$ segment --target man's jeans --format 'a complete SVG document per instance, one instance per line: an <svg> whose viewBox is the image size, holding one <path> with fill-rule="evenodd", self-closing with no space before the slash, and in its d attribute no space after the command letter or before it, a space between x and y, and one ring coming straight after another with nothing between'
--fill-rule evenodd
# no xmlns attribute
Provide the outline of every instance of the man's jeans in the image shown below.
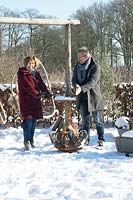
<svg viewBox="0 0 133 200"><path fill-rule="evenodd" d="M82 126L83 126L82 128L87 131L88 135L88 142L90 139L90 113L88 111L88 107L86 106L89 106L85 104L81 104L80 107L80 112L82 119ZM103 122L101 118L101 114L100 111L96 111L92 112L92 113L94 120L94 124L95 122L98 138L98 140L103 140L104 142L104 126Z"/></svg>
<svg viewBox="0 0 133 200"><path fill-rule="evenodd" d="M36 120L34 119L25 119L23 122L23 128L24 138L24 142L31 141L32 143L33 140L36 123Z"/></svg>

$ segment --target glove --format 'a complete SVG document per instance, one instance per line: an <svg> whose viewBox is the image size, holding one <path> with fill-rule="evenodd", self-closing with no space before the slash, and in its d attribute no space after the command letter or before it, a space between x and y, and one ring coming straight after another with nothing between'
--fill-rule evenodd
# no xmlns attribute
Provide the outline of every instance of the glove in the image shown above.
<svg viewBox="0 0 133 200"><path fill-rule="evenodd" d="M50 93L46 93L45 96L45 98L50 99L51 99L53 95Z"/></svg>
<svg viewBox="0 0 133 200"><path fill-rule="evenodd" d="M39 93L38 95L37 93L37 98L41 98L45 96L41 93Z"/></svg>
<svg viewBox="0 0 133 200"><path fill-rule="evenodd" d="M50 99L53 95L50 93L42 92L38 94L37 97L38 98L43 98Z"/></svg>

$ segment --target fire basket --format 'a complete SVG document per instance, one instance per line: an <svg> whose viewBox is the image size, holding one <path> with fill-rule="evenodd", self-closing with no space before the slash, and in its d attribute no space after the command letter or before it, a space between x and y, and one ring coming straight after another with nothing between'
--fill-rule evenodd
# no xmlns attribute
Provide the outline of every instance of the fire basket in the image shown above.
<svg viewBox="0 0 133 200"><path fill-rule="evenodd" d="M82 148L87 139L87 133L85 130L81 129L79 129L78 122L78 117L76 113L72 110L72 101L73 103L76 99L75 98L67 97L62 97L62 95L59 99L59 97L54 100L57 101L63 101L65 105L65 109L63 114L62 112L62 115L60 115L55 123L49 136L51 140L51 141L59 151L68 152L74 152Z"/></svg>

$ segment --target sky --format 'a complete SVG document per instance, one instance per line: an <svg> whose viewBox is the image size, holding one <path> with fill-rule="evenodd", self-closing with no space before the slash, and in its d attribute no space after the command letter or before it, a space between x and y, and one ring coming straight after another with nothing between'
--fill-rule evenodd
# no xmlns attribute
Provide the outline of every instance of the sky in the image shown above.
<svg viewBox="0 0 133 200"><path fill-rule="evenodd" d="M111 0L20 0L22 1L16 0L0 0L0 6L4 6L12 10L16 10L24 11L25 9L34 8L39 11L40 14L42 14L50 16L54 16L60 19L69 19L71 15L77 11L77 10L82 8L86 8L91 5L92 5L93 2L103 2L105 3Z"/></svg>

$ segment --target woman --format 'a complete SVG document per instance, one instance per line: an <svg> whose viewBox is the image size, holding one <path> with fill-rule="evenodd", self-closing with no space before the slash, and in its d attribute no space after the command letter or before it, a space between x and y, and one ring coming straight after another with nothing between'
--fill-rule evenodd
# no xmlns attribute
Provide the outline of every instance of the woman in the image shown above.
<svg viewBox="0 0 133 200"><path fill-rule="evenodd" d="M35 57L31 57L29 56L24 59L24 67L19 68L17 75L18 75L18 81L19 99L19 103L21 116L23 120L23 124L24 142L25 150L30 150L31 147L35 147L34 144L34 133L36 124L36 120L39 119L43 118L41 102L41 97L45 95L46 98L51 97L51 95L42 79L40 74L36 69L37 65Z"/></svg>

